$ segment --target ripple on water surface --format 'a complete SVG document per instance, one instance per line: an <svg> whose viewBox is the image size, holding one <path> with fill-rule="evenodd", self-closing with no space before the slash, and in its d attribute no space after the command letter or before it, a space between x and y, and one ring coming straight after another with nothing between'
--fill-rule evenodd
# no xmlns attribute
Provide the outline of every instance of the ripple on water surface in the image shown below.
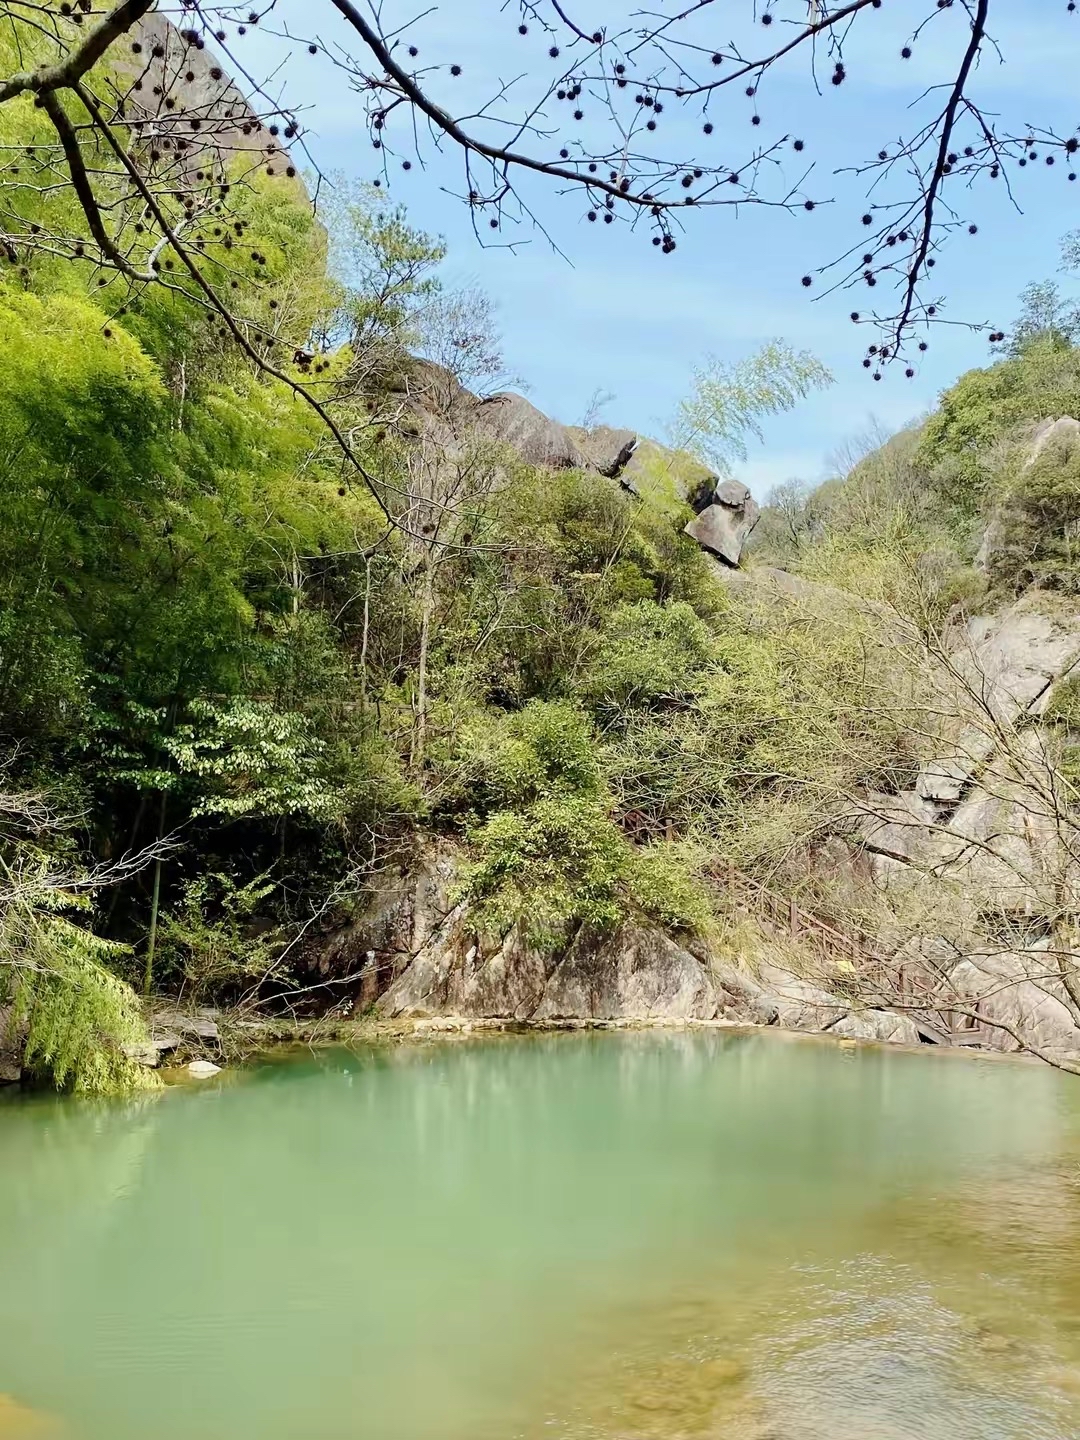
<svg viewBox="0 0 1080 1440"><path fill-rule="evenodd" d="M113 1107L49 1101L0 1105L0 1440L65 1434L73 1440L347 1440L684 1440L1074 1440L1080 1432L1080 1083L1040 1069L730 1035L657 1033L509 1038L332 1052L266 1068L238 1081Z"/></svg>

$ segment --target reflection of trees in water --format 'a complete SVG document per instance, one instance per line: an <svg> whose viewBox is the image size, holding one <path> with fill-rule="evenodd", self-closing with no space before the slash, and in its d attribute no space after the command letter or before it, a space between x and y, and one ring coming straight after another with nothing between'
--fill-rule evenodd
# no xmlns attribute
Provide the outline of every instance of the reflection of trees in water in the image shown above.
<svg viewBox="0 0 1080 1440"><path fill-rule="evenodd" d="M117 1106L29 1105L0 1112L0 1189L0 1332L9 1320L20 1354L0 1353L0 1385L27 1402L112 1419L118 1384L135 1412L157 1404L172 1435L198 1428L203 1405L241 1433L282 1435L287 1415L329 1433L353 1403L372 1434L540 1440L691 1440L1055 1440L1080 1433L1068 1390L1079 1372L1067 1315L1080 1313L1080 1271L1070 1089L1051 1072L747 1036L655 1033L477 1038L323 1053L254 1073L236 1084ZM82 1376L55 1377L55 1354L27 1355L16 1308L29 1297L33 1322L75 1342ZM210 1396L195 1394L184 1375L216 1376Z"/></svg>
<svg viewBox="0 0 1080 1440"><path fill-rule="evenodd" d="M0 1191L0 1252L6 1252L6 1242L17 1238L20 1222L40 1223L41 1205L47 1203L55 1224L62 1228L68 1219L83 1229L101 1222L112 1202L135 1185L145 1160L146 1149L158 1125L157 1108L165 1093L156 1090L139 1093L124 1101L39 1098L4 1102L0 1109L0 1173L5 1179ZM63 1244L61 1233L54 1238Z"/></svg>
<svg viewBox="0 0 1080 1440"><path fill-rule="evenodd" d="M60 1395L69 1358L63 1341L72 1295L88 1289L85 1280L110 1233L124 1221L123 1199L138 1188L160 1117L161 1091L145 1091L123 1102L48 1098L6 1101L0 1107L0 1258L0 1390L16 1389L17 1402L0 1395L0 1440L58 1440L68 1432L48 1411L64 1409ZM98 1304L107 1296L95 1288Z"/></svg>

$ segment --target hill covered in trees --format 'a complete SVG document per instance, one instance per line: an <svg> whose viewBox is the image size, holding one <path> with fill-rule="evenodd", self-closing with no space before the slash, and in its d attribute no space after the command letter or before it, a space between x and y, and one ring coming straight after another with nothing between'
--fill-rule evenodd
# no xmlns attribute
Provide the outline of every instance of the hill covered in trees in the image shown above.
<svg viewBox="0 0 1080 1440"><path fill-rule="evenodd" d="M370 191L340 186L315 221L294 177L245 170L224 211L189 215L197 241L229 240L214 263L245 326L245 345L189 285L142 281L36 243L0 273L0 1009L5 1069L91 1090L141 1081L148 998L296 1015L379 1004L396 1014L451 1004L447 967L498 963L518 988L472 1002L477 1013L572 1014L585 1003L546 991L556 962L568 958L584 993L632 956L680 976L686 1012L785 1018L759 981L779 956L806 1020L910 1009L970 1016L979 1033L1056 1058L1080 1020L1071 934L1078 716L1072 661L1080 651L1080 446L1074 425L1038 426L1080 413L1080 355L1065 317L1032 307L1008 358L963 377L924 424L852 454L826 486L782 491L766 509L745 567L709 535L744 537L753 517L741 488L708 467L763 411L790 406L826 378L810 359L777 346L753 371L706 374L685 411L696 456L614 435L564 431L516 400L501 410L473 394L499 384L502 359L484 297L442 287L442 247ZM977 977L960 993L957 964L1019 963L1004 989L1033 986L1065 1013L1052 1037L989 1012ZM731 868L846 936L854 959L818 952L716 881ZM402 939L401 877L440 876L425 933ZM29 97L4 109L4 143L33 154L48 138ZM70 189L42 187L34 202L40 235L76 225ZM957 814L971 800L994 812L977 833ZM436 934L434 971L404 975Z"/></svg>

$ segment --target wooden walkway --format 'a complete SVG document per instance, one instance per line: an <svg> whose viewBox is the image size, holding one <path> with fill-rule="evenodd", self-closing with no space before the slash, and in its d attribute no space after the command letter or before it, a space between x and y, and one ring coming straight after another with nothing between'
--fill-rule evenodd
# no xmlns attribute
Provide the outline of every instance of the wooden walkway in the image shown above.
<svg viewBox="0 0 1080 1440"><path fill-rule="evenodd" d="M851 974L861 1007L895 1010L910 1017L924 1042L941 1045L965 1047L980 1044L980 1036L966 1017L954 1016L934 998L932 980L906 966L894 956L883 956L870 934L855 926L845 930L802 907L794 897L782 895L737 869L732 862L719 862L706 872L721 893L729 897L735 908L755 914L770 929L816 951L822 960Z"/></svg>
<svg viewBox="0 0 1080 1440"><path fill-rule="evenodd" d="M798 942L840 973L831 980L834 986L848 970L853 980L853 997L861 1008L889 1009L909 1016L924 1041L938 1045L968 1047L982 1042L969 1017L955 1015L935 997L936 982L894 955L883 955L874 937L855 925L844 929L801 906L793 896L784 896L741 871L730 861L717 860L704 872L721 896L728 897L733 908L756 916L770 930ZM634 811L623 820L630 837L639 843L661 838L675 839L675 827L671 821L657 823Z"/></svg>

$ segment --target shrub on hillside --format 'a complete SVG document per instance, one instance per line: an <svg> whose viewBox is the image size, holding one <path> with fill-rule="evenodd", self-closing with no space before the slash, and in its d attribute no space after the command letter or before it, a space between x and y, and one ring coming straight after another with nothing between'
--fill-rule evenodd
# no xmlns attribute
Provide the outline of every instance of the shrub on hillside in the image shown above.
<svg viewBox="0 0 1080 1440"><path fill-rule="evenodd" d="M988 533L985 556L988 573L993 583L1018 593L1032 585L1074 593L1080 592L1080 445L1068 438L1047 446L1032 462L1012 466L1002 480L1000 500Z"/></svg>

